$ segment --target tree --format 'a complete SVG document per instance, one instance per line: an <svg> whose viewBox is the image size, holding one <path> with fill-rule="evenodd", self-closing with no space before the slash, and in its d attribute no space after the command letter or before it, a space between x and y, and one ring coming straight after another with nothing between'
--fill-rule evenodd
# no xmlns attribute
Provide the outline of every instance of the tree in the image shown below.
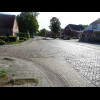
<svg viewBox="0 0 100 100"><path fill-rule="evenodd" d="M85 28L89 25L78 24L84 27Z"/></svg>
<svg viewBox="0 0 100 100"><path fill-rule="evenodd" d="M48 34L48 29L47 31L44 27L44 29L41 29L38 34L40 36L45 36L46 34L47 32Z"/></svg>
<svg viewBox="0 0 100 100"><path fill-rule="evenodd" d="M21 12L22 16L23 15L27 13L31 14L36 17L38 17L39 13L40 12Z"/></svg>
<svg viewBox="0 0 100 100"><path fill-rule="evenodd" d="M50 26L49 27L51 30L53 34L53 38L56 38L57 33L60 31L61 27L60 26L61 24L58 18L54 17L50 20Z"/></svg>
<svg viewBox="0 0 100 100"><path fill-rule="evenodd" d="M38 17L39 13L40 12L32 12L32 14L36 17Z"/></svg>
<svg viewBox="0 0 100 100"><path fill-rule="evenodd" d="M39 27L38 22L36 18L33 14L34 13L28 12L22 12L21 14L17 16L17 19L20 32L28 33L29 31L30 35L34 35L32 34L37 33Z"/></svg>

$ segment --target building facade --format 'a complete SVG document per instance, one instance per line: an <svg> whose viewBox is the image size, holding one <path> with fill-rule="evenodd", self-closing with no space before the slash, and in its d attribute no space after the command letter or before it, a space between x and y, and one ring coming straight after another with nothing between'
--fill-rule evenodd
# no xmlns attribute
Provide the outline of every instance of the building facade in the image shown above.
<svg viewBox="0 0 100 100"><path fill-rule="evenodd" d="M0 14L0 36L18 36L19 30L17 20L15 15L12 15Z"/></svg>
<svg viewBox="0 0 100 100"><path fill-rule="evenodd" d="M94 42L99 41L100 41L100 18L98 19L97 20L93 22L89 25L82 31L80 31L80 39L78 40L83 41L89 42L88 41L92 42L96 41Z"/></svg>
<svg viewBox="0 0 100 100"><path fill-rule="evenodd" d="M78 39L79 33L76 31L80 31L84 29L85 28L80 25L70 24L66 26L63 33L63 37L68 37L66 36L73 37L77 37Z"/></svg>

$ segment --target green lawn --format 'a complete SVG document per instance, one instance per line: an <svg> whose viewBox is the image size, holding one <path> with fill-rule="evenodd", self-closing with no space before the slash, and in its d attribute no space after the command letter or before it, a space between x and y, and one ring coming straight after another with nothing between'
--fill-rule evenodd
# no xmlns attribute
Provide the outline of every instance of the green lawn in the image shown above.
<svg viewBox="0 0 100 100"><path fill-rule="evenodd" d="M6 42L6 46L7 45L19 44L23 42L24 41L17 41L15 42Z"/></svg>

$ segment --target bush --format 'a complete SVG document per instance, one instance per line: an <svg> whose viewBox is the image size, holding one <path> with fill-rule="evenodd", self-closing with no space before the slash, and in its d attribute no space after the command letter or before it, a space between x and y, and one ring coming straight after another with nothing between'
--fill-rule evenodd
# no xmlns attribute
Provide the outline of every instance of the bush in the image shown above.
<svg viewBox="0 0 100 100"><path fill-rule="evenodd" d="M56 38L60 38L60 36L56 36Z"/></svg>
<svg viewBox="0 0 100 100"><path fill-rule="evenodd" d="M0 39L0 45L5 45L6 43L6 42Z"/></svg>
<svg viewBox="0 0 100 100"><path fill-rule="evenodd" d="M73 39L79 39L79 37L73 37Z"/></svg>
<svg viewBox="0 0 100 100"><path fill-rule="evenodd" d="M24 41L28 40L28 38L24 38Z"/></svg>
<svg viewBox="0 0 100 100"><path fill-rule="evenodd" d="M0 36L0 39L6 42L8 41L8 37L6 36Z"/></svg>
<svg viewBox="0 0 100 100"><path fill-rule="evenodd" d="M23 40L25 41L29 38L20 37L19 36L19 40Z"/></svg>
<svg viewBox="0 0 100 100"><path fill-rule="evenodd" d="M10 42L16 42L17 38L17 37L10 36L8 37L9 41Z"/></svg>
<svg viewBox="0 0 100 100"><path fill-rule="evenodd" d="M24 42L24 40L19 40L19 42Z"/></svg>
<svg viewBox="0 0 100 100"><path fill-rule="evenodd" d="M72 38L68 37L65 37L64 40L70 40Z"/></svg>
<svg viewBox="0 0 100 100"><path fill-rule="evenodd" d="M21 33L20 32L19 37L30 38L30 34L28 33Z"/></svg>
<svg viewBox="0 0 100 100"><path fill-rule="evenodd" d="M19 37L19 40L24 40L24 37Z"/></svg>

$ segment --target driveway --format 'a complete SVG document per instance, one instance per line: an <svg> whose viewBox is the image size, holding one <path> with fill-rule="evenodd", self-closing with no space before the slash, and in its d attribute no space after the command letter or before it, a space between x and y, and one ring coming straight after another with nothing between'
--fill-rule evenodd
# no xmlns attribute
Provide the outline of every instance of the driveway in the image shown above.
<svg viewBox="0 0 100 100"><path fill-rule="evenodd" d="M74 41L54 39L42 40L41 37L37 37L37 39L29 43L23 44L24 45L6 46L1 46L0 49L0 55L4 56L8 56L15 57L31 61L35 63L36 67L42 71L48 78L55 87L91 87L100 86L100 48L99 44L97 47L97 45L93 44L93 45L89 44L85 45L85 44ZM95 48L94 47L94 46L95 45Z"/></svg>

